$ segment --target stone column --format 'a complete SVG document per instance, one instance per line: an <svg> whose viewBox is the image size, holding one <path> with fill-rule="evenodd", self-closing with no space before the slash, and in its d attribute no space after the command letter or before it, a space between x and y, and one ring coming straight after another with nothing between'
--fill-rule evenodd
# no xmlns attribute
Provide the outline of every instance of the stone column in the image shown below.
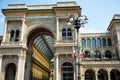
<svg viewBox="0 0 120 80"><path fill-rule="evenodd" d="M98 80L98 70L96 70L95 75L95 80Z"/></svg>
<svg viewBox="0 0 120 80"><path fill-rule="evenodd" d="M2 55L0 55L0 80L4 80L3 77L4 76L2 72Z"/></svg>
<svg viewBox="0 0 120 80"><path fill-rule="evenodd" d="M59 41L59 18L56 18L56 41Z"/></svg>
<svg viewBox="0 0 120 80"><path fill-rule="evenodd" d="M101 38L101 47L103 47L103 41L101 36L100 40Z"/></svg>
<svg viewBox="0 0 120 80"><path fill-rule="evenodd" d="M21 53L19 56L18 66L17 70L18 68L17 76L17 80L24 80L24 77L25 65L26 54L25 53Z"/></svg>
<svg viewBox="0 0 120 80"><path fill-rule="evenodd" d="M85 42L86 47L88 47L87 42L87 38L85 38L85 40L86 44Z"/></svg>
<svg viewBox="0 0 120 80"><path fill-rule="evenodd" d="M85 75L81 75L81 80L85 80Z"/></svg>
<svg viewBox="0 0 120 80"><path fill-rule="evenodd" d="M110 75L109 73L108 78L108 80L111 80Z"/></svg>
<svg viewBox="0 0 120 80"><path fill-rule="evenodd" d="M108 43L107 39L109 38L105 38L106 40L106 46L108 49Z"/></svg>
<svg viewBox="0 0 120 80"><path fill-rule="evenodd" d="M111 80L110 75L110 71L108 71L107 75L108 73L108 80Z"/></svg>
<svg viewBox="0 0 120 80"><path fill-rule="evenodd" d="M3 42L5 42L6 34L7 29L6 31L7 28L7 20L5 20L4 31L3 38Z"/></svg>
<svg viewBox="0 0 120 80"><path fill-rule="evenodd" d="M58 60L59 55L57 54L55 54L55 80L59 80L59 58Z"/></svg>

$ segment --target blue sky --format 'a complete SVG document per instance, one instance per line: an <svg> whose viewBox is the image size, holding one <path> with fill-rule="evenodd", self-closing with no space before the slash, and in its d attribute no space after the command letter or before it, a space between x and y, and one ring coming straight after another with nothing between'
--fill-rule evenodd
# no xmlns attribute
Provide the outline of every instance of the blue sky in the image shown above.
<svg viewBox="0 0 120 80"><path fill-rule="evenodd" d="M80 29L84 32L106 32L107 30L108 25L109 27L110 21L111 21L114 14L120 14L120 0L73 0L76 1L78 5L82 8L82 14L86 15L89 19L88 21L88 25L87 23L84 29ZM28 5L45 4L56 4L56 2L73 1L71 0L0 0L0 9L3 9L7 8L8 3L9 4L17 4L21 3L20 4L24 3ZM0 12L0 35L3 35L4 27L4 14L3 16L2 12Z"/></svg>

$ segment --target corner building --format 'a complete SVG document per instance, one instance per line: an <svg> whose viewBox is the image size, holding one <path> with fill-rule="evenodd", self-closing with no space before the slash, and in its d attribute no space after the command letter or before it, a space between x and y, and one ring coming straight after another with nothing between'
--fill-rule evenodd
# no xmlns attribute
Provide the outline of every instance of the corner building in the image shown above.
<svg viewBox="0 0 120 80"><path fill-rule="evenodd" d="M67 24L68 19L72 13L76 17L81 15L81 8L74 1L72 2L57 2L56 4L42 5L37 5L15 4L9 4L7 9L2 9L2 13L4 14L5 18L4 33L3 38L1 35L0 38L0 80L77 80L78 72L77 74L78 70L76 63L76 58L75 60L72 56L72 47L76 47L74 48L77 49L77 42L76 31L73 25L69 26ZM118 15L114 15L108 27L108 32L102 33L85 33L79 34L79 39L80 47L84 46L85 50L85 54L84 59L82 56L81 59L81 64L80 68L81 74L81 80L120 80L120 14L116 14Z"/></svg>

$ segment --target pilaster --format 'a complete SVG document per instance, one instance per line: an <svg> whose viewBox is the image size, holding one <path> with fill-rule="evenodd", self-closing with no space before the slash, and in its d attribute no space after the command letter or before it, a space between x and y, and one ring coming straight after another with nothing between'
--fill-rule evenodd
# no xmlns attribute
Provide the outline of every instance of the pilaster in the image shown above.
<svg viewBox="0 0 120 80"><path fill-rule="evenodd" d="M7 24L7 20L5 18L4 30L3 38L3 42L5 42L6 34Z"/></svg>
<svg viewBox="0 0 120 80"><path fill-rule="evenodd" d="M21 37L20 41L23 42L24 32L25 23L25 19L22 19L22 23L21 32L21 36L20 39Z"/></svg>
<svg viewBox="0 0 120 80"><path fill-rule="evenodd" d="M57 33L56 37L56 41L59 41L59 19L60 18L56 17L56 35Z"/></svg>
<svg viewBox="0 0 120 80"><path fill-rule="evenodd" d="M59 58L58 60L59 54L55 54L55 80L59 80Z"/></svg>
<svg viewBox="0 0 120 80"><path fill-rule="evenodd" d="M17 80L24 80L24 76L25 66L25 62L26 54L22 53L20 54L22 55L19 55L18 68Z"/></svg>
<svg viewBox="0 0 120 80"><path fill-rule="evenodd" d="M4 74L3 76L2 69L2 55L0 55L0 80L3 80Z"/></svg>

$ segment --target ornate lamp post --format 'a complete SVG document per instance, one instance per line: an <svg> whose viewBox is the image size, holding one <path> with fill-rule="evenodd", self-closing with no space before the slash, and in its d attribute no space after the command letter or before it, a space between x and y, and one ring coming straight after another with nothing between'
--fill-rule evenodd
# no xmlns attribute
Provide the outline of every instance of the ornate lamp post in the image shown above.
<svg viewBox="0 0 120 80"><path fill-rule="evenodd" d="M69 21L68 25L70 25L72 23L77 31L77 47L79 50L79 29L80 27L84 27L84 24L86 24L88 20L87 16L83 15L81 16L77 16L79 17L75 18L74 15L71 15L69 19ZM80 73L81 75L80 70L80 56L78 56L78 62L75 64L78 65L78 80L81 80ZM79 55L79 52L78 53Z"/></svg>

